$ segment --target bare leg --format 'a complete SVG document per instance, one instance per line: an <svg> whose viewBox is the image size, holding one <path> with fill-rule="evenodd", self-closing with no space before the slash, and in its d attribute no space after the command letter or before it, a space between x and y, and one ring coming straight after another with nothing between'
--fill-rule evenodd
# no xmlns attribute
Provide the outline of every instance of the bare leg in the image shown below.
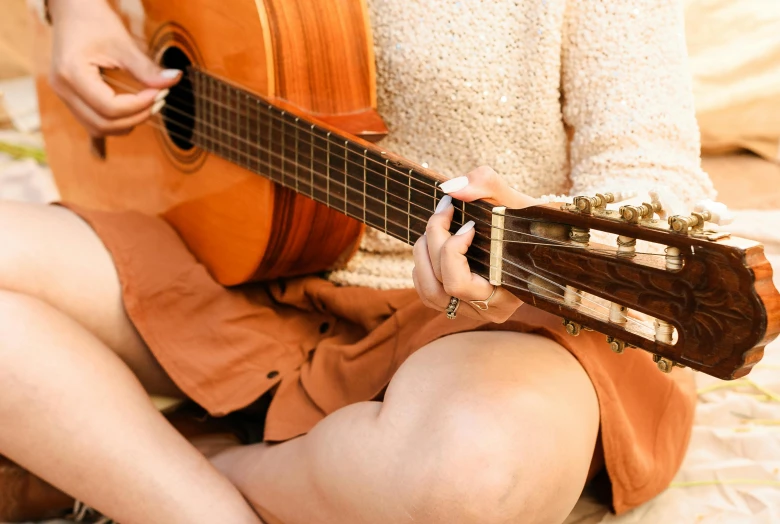
<svg viewBox="0 0 780 524"><path fill-rule="evenodd" d="M149 393L179 397L184 397L153 356L127 317L122 302L121 287L110 255L90 227L74 214L63 208L0 201L0 289L17 292L40 299L78 322L114 351L134 372Z"/></svg>
<svg viewBox="0 0 780 524"><path fill-rule="evenodd" d="M211 460L235 482L267 522L337 524L417 522L473 524L524 523L560 523L566 518L582 491L593 455L599 426L598 404L593 386L578 362L563 348L547 338L515 333L466 333L440 339L414 354L395 374L383 402L366 402L346 407L323 420L308 435L286 443L233 448Z"/></svg>
<svg viewBox="0 0 780 524"><path fill-rule="evenodd" d="M218 522L255 523L260 521L229 480L221 475L157 413L129 364L149 389L172 395L178 391L159 368L125 317L119 296L119 287L110 258L91 230L67 210L16 204L0 204L0 247L0 378L0 452L67 492L125 524L157 522L207 523Z"/></svg>

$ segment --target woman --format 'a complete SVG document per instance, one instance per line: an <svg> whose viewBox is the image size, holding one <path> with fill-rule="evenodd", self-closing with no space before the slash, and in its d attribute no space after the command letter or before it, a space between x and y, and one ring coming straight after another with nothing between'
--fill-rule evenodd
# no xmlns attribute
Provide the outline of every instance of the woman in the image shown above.
<svg viewBox="0 0 780 524"><path fill-rule="evenodd" d="M648 354L634 349L614 356L598 334L567 338L557 320L471 274L464 255L474 235L470 224L451 235L452 207L445 198L412 250L372 231L347 267L330 274L226 291L202 271L171 228L160 219L129 213L98 213L67 204L55 207L3 204L0 261L1 354L0 451L56 486L120 522L259 522L277 523L514 522L563 522L588 480L607 468L614 511L622 513L663 491L682 461L692 422L693 402L688 374L658 374ZM686 63L681 6L675 0L410 1L368 0L376 47L380 110L391 131L386 148L454 177L441 188L456 200L488 198L510 207L525 207L546 193L586 194L617 186L645 190L660 183L677 187L687 202L713 195L712 185L699 166L698 136ZM92 135L123 134L159 110L163 90L178 81L177 71L162 71L138 50L104 0L50 0L54 37L53 86ZM192 398L215 416L270 402L263 414L265 443L212 450L210 463L153 408L146 393ZM134 95L115 95L97 73L97 66L122 66L149 87ZM454 323L443 314L452 301L460 304ZM485 311L469 305L469 301L488 301Z"/></svg>

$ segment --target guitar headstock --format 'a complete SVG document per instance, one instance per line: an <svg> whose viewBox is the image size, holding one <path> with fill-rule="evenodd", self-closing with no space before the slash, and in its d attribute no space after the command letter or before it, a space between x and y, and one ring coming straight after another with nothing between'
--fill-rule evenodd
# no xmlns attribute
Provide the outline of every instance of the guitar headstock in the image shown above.
<svg viewBox="0 0 780 524"><path fill-rule="evenodd" d="M527 302L561 316L568 332L576 336L583 328L605 333L606 343L619 354L629 345L649 351L661 370L669 373L674 365L686 366L725 380L745 376L763 355L763 347L780 333L780 297L772 282L772 269L759 243L732 236L721 230L733 217L723 204L707 201L699 204L688 214L670 191L660 190L651 192L649 202L619 203L634 194L612 193L575 197L571 203L550 203L517 210L483 207L482 212L492 214L492 237L474 241L489 250L492 281L501 274L501 284Z"/></svg>

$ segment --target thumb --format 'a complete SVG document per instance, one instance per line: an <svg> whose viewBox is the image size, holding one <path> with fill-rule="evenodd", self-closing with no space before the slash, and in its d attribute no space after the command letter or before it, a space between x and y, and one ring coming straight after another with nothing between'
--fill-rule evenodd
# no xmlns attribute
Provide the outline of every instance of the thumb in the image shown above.
<svg viewBox="0 0 780 524"><path fill-rule="evenodd" d="M160 89L168 88L176 84L180 79L182 75L182 71L175 69L164 69L160 67L151 60L137 48L135 46L131 46L121 59L122 64L126 70L137 80L148 87Z"/></svg>

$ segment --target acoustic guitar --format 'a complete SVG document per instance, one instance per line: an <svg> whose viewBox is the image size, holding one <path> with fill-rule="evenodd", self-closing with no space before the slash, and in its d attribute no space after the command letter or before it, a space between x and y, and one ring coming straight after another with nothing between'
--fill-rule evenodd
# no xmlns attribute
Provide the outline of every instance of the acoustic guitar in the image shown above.
<svg viewBox="0 0 780 524"><path fill-rule="evenodd" d="M135 39L164 67L184 70L183 80L172 89L160 114L128 136L93 142L47 85L50 39L46 25L38 24L39 101L49 160L63 199L94 208L108 210L131 209L164 216L219 282L226 285L325 271L343 264L354 253L365 225L412 244L420 236L442 193L437 186L444 178L375 144L387 131L376 111L375 76L371 33L364 0L232 0L229 8L217 0L116 1L117 10ZM772 271L760 244L715 230L712 223L723 222L723 208L707 203L691 213L668 216L661 199L638 205L616 206L623 194L577 196L571 203L551 203L518 210L493 207L485 202L457 203L454 228L469 220L476 221L476 236L468 255L473 271L510 290L527 303L561 316L570 335L586 328L602 332L613 351L622 352L628 345L650 351L662 372L680 364L726 380L746 375L761 358L764 346L780 332L780 296L772 283ZM601 245L590 241L591 229L617 234L617 245ZM106 71L106 79L118 90L132 90L128 82ZM665 251L637 251L636 238L666 247Z"/></svg>

